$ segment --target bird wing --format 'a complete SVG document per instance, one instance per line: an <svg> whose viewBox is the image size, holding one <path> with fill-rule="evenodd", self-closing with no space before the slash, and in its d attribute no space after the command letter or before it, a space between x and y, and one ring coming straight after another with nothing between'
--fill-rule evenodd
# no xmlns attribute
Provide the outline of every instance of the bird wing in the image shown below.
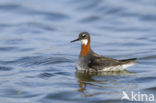
<svg viewBox="0 0 156 103"><path fill-rule="evenodd" d="M134 64L138 63L134 60L136 60L136 58L127 59L123 60L119 60L107 57L103 56L101 56L97 54L93 53L95 54L92 54L90 60L89 58L88 67L89 67L96 70L99 69L99 70L104 68L105 67L109 67L113 66L122 65L130 63L136 63Z"/></svg>
<svg viewBox="0 0 156 103"><path fill-rule="evenodd" d="M120 65L120 62L118 60L106 57L102 56L101 58L101 56L97 57L93 56L90 60L88 64L88 67L95 69L99 68L97 69L103 69L103 67L107 67L112 66Z"/></svg>

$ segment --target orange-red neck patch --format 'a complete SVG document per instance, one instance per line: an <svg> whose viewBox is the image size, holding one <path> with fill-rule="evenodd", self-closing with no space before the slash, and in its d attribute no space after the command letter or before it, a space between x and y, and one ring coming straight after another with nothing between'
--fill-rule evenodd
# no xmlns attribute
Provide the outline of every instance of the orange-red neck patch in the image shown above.
<svg viewBox="0 0 156 103"><path fill-rule="evenodd" d="M83 44L82 43L81 56L87 56L89 54L90 50L90 37L89 37L87 45Z"/></svg>

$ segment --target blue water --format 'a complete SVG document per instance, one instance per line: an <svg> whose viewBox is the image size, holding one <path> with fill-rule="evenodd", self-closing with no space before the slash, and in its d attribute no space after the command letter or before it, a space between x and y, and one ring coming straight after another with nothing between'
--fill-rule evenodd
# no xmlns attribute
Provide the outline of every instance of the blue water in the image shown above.
<svg viewBox="0 0 156 103"><path fill-rule="evenodd" d="M143 93L152 94L156 96L156 27L156 0L0 0L0 103L81 103L129 103L129 101L121 100L123 90L128 93L132 91ZM91 33L92 49L99 54L118 59L126 59L136 57L140 63L127 69L132 73L114 73L92 74L87 74L77 73L75 68L78 60L78 56L81 48L79 43L75 43L71 44L70 41L77 38L79 33L83 31L87 31Z"/></svg>

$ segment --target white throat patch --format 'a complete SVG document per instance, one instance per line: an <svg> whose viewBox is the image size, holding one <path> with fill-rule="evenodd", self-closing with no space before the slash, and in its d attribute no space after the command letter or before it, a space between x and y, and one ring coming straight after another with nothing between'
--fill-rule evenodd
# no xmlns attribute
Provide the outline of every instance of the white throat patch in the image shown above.
<svg viewBox="0 0 156 103"><path fill-rule="evenodd" d="M82 41L81 39L82 44L87 45L88 41L87 39L83 39Z"/></svg>

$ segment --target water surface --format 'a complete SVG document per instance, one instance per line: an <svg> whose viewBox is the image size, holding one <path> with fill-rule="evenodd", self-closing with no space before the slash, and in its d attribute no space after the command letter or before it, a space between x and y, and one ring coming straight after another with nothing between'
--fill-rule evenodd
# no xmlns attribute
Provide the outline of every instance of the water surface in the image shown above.
<svg viewBox="0 0 156 103"><path fill-rule="evenodd" d="M129 101L122 101L121 99L123 90L128 93L132 91L143 93L152 94L156 95L156 51L155 44L156 46L156 12L156 1L152 0L94 0L32 0L1 0L0 3L0 55L0 99L1 103L77 103L81 102L86 103L125 103ZM77 73L75 68L78 60L78 56L80 52L80 43L71 44L70 41L77 38L79 33L83 31L87 31L91 33L92 45L93 50L99 54L100 54L118 59L125 59L134 57L138 58L139 64L132 67L128 68L129 72L90 74Z"/></svg>

